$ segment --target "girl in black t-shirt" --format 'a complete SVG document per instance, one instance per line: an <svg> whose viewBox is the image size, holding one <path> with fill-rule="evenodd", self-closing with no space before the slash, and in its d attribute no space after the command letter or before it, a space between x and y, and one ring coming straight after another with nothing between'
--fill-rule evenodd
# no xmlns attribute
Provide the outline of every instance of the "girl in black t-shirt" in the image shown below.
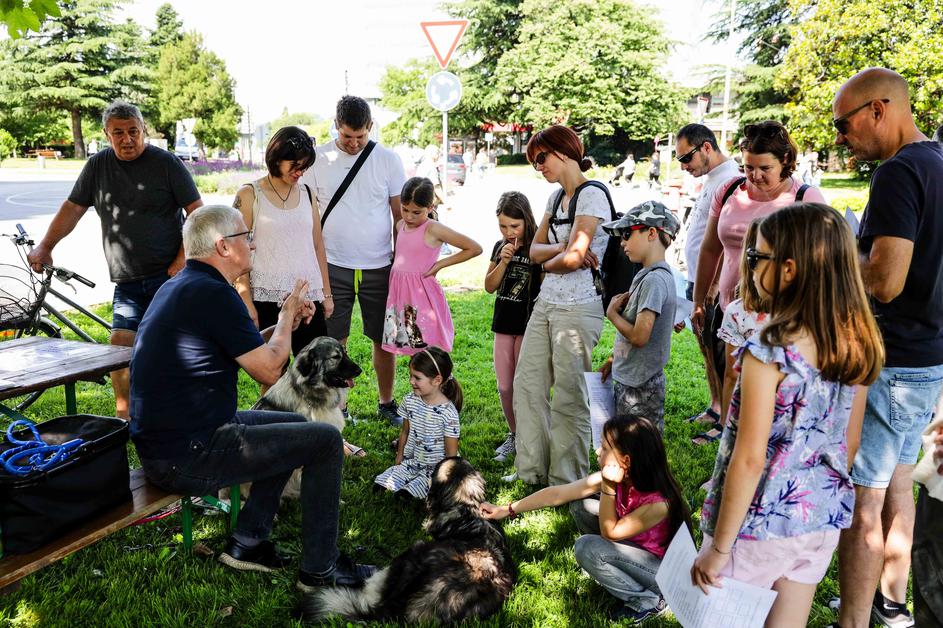
<svg viewBox="0 0 943 628"><path fill-rule="evenodd" d="M504 461L515 454L515 420L513 410L513 379L525 330L538 294L542 277L540 265L532 263L529 257L529 249L537 228L534 216L526 196L519 192L506 192L500 197L496 212L502 237L495 245L485 280L485 290L496 295L492 326L494 334L494 362L500 399L510 430L505 440L495 451L495 461Z"/></svg>

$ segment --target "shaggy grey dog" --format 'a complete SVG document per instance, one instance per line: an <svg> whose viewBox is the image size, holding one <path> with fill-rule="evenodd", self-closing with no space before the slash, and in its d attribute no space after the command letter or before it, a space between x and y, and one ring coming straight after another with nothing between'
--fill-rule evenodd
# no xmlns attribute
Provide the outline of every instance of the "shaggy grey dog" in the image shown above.
<svg viewBox="0 0 943 628"><path fill-rule="evenodd" d="M508 597L516 581L517 568L510 554L504 533L498 525L481 517L479 507L485 496L485 481L471 464L462 458L450 457L440 462L435 469L427 499L429 515L424 525L433 540L419 542L393 560L391 564L371 577L362 589L341 587L325 589L304 595L300 603L302 618L310 622L337 614L351 621L393 621L450 623L472 618L486 618L498 611Z"/></svg>

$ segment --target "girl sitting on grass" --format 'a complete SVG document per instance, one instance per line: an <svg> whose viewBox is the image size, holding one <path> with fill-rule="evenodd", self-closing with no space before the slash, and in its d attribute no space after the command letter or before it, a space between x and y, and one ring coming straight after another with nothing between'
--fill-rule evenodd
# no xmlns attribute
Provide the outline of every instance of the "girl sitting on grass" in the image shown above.
<svg viewBox="0 0 943 628"><path fill-rule="evenodd" d="M498 520L524 512L569 503L578 527L584 535L577 539L574 549L576 560L584 570L620 601L612 615L613 619L630 618L640 621L660 613L667 608L654 579L672 537L683 524L691 528L689 509L679 485L670 472L660 431L647 419L621 415L606 422L602 431L602 442L596 452L601 471L568 484L548 487L504 506L483 503L481 508L484 517Z"/></svg>

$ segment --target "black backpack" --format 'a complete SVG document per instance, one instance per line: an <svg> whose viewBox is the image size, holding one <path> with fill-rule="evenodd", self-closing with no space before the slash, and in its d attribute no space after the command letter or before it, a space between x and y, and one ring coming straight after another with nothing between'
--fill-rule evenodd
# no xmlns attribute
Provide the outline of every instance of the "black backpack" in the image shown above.
<svg viewBox="0 0 943 628"><path fill-rule="evenodd" d="M601 296L604 310L607 309L613 296L628 291L635 276L642 265L630 261L622 249L620 236L609 236L604 254L598 269L591 269L592 274L597 293ZM569 202L568 218L562 219L555 218L565 192L561 189L556 196L553 207L553 214L550 220L550 229L558 243L559 241L555 229L556 225L573 224L575 217L577 199L581 191L588 186L598 187L605 193L611 212L611 220L615 221L622 217L622 213L617 212L608 189L603 183L596 181L587 181L577 188Z"/></svg>

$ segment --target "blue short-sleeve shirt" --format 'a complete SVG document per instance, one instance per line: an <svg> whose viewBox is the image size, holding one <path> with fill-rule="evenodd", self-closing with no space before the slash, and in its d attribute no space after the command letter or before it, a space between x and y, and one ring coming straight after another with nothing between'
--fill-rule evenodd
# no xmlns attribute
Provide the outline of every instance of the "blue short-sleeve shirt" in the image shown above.
<svg viewBox="0 0 943 628"><path fill-rule="evenodd" d="M157 460L173 459L184 456L193 443L206 444L215 430L234 416L237 408L237 378L239 367L236 358L262 345L263 340L236 291L214 267L195 260L188 260L184 269L160 288L143 318L135 338L131 366L131 435L142 458Z"/></svg>

